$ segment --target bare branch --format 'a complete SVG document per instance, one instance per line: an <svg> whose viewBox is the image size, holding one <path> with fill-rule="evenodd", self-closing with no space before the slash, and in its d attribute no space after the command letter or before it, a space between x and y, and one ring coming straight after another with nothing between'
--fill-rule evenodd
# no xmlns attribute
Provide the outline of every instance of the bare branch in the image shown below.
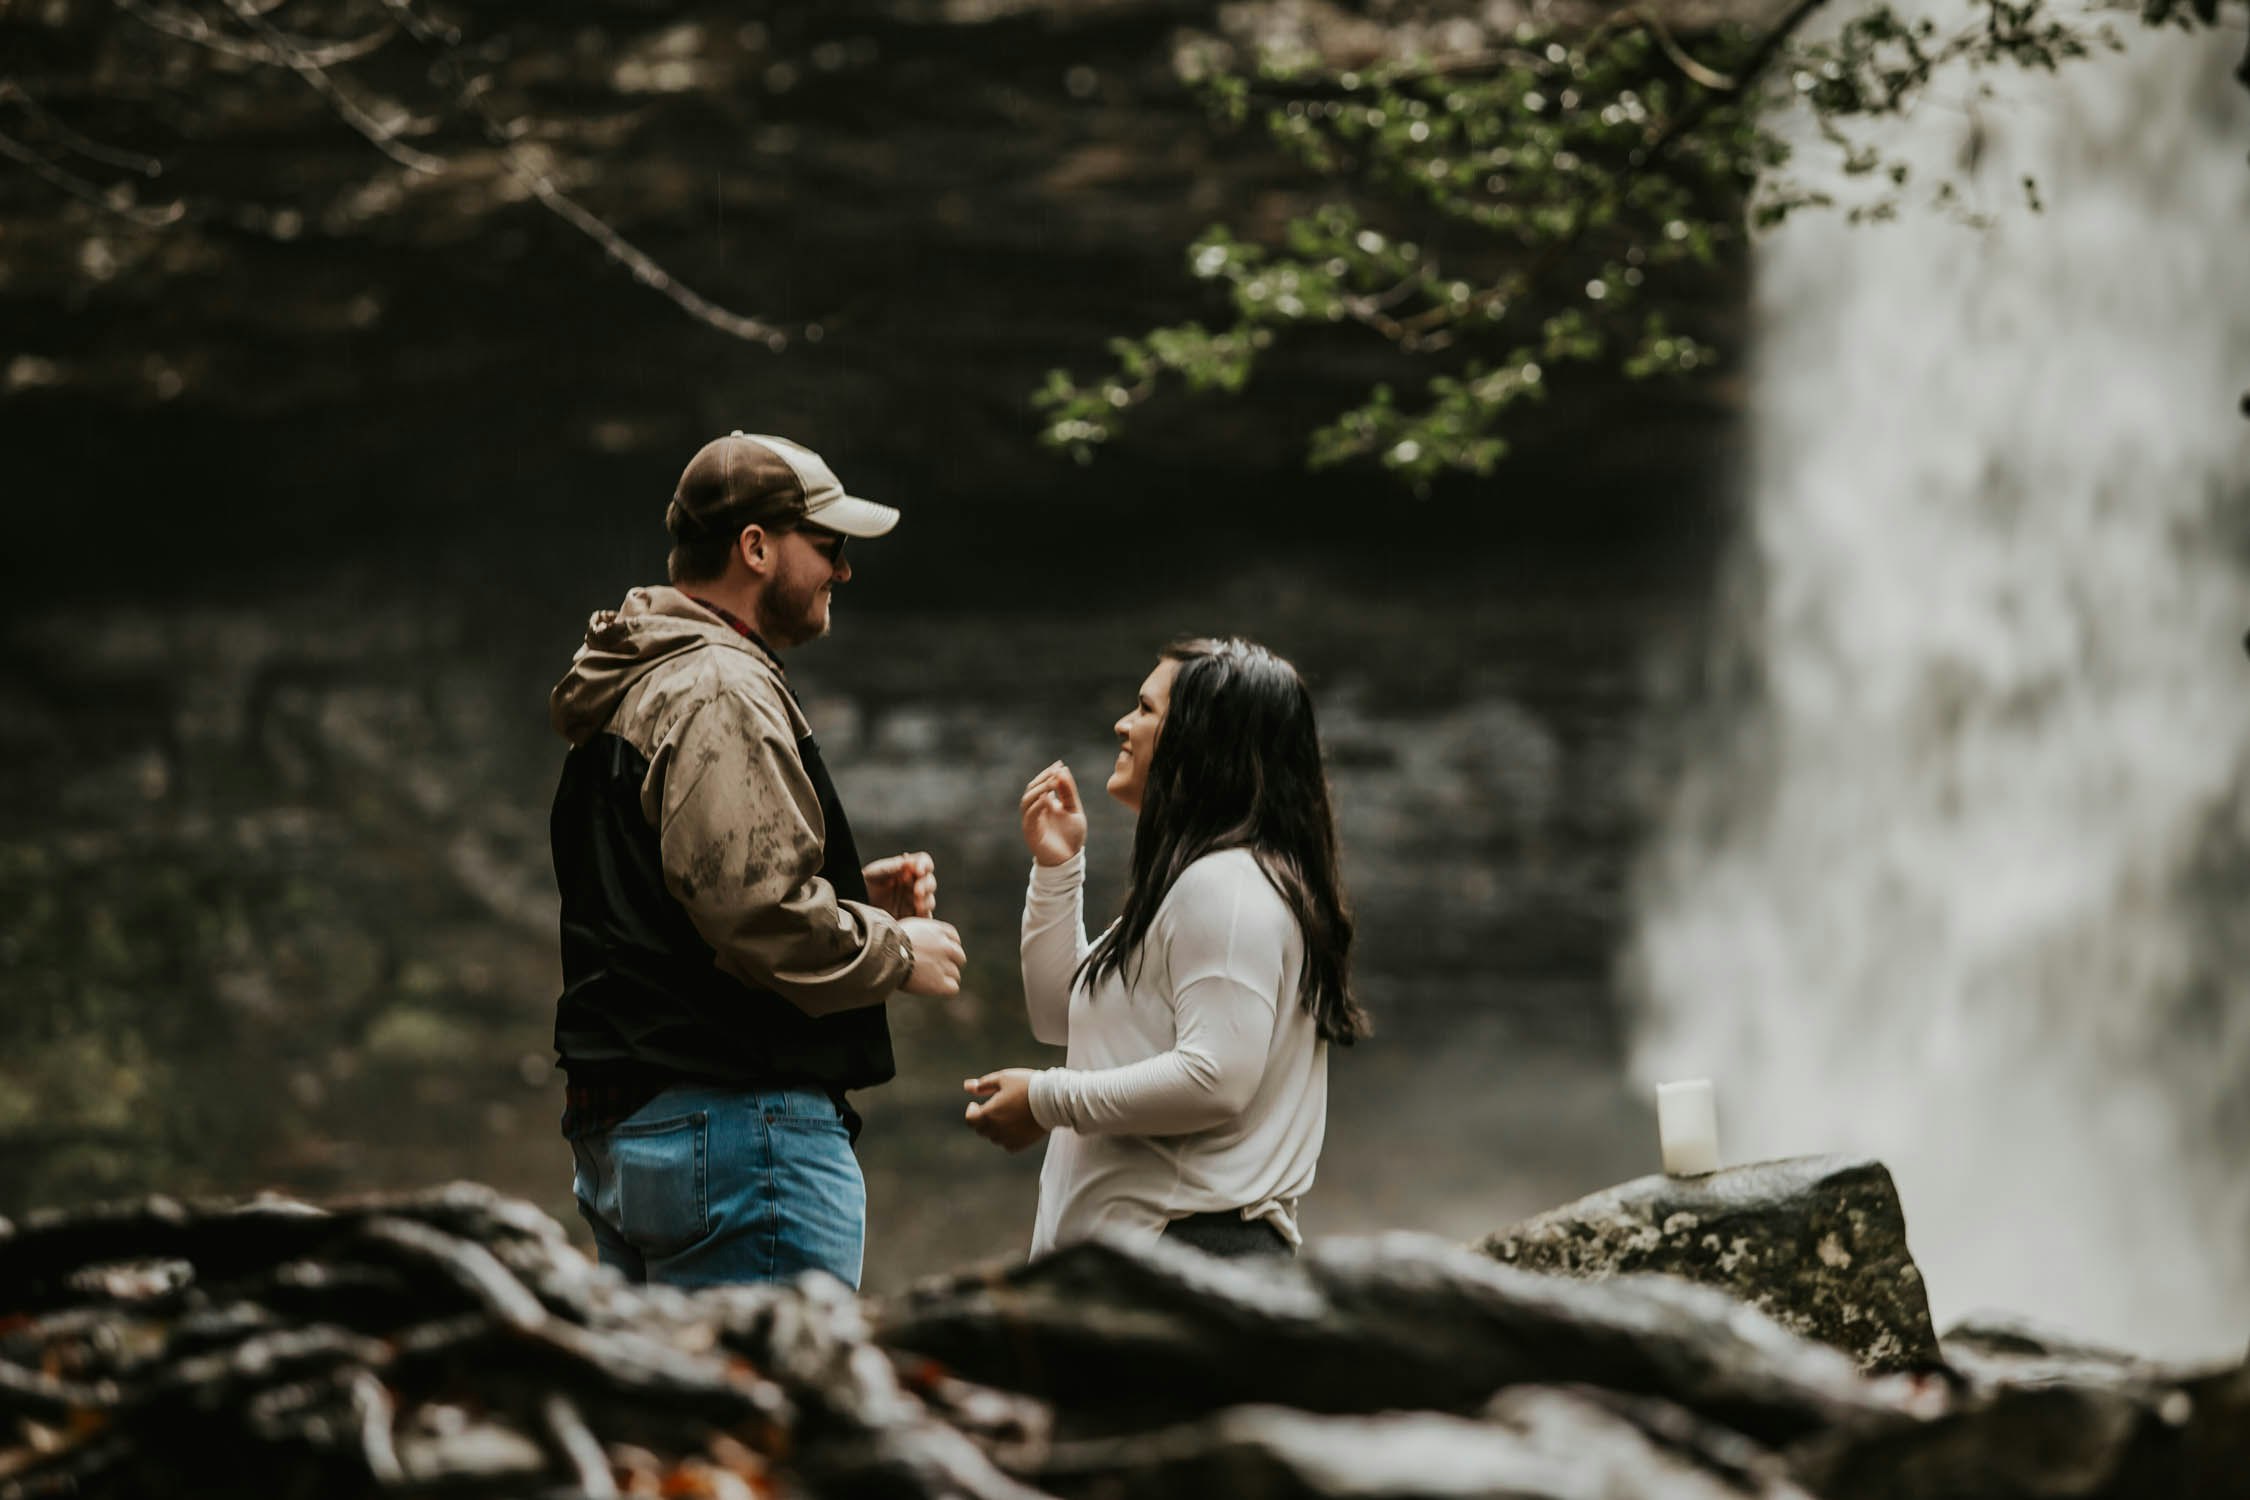
<svg viewBox="0 0 2250 1500"><path fill-rule="evenodd" d="M412 171L434 175L443 169L441 160L398 142L395 130L374 119L343 91L323 67L268 21L253 0L226 0L227 7L294 71L327 100L343 120L389 158Z"/></svg>
<svg viewBox="0 0 2250 1500"><path fill-rule="evenodd" d="M124 219L144 229L162 229L177 223L186 216L185 206L177 201L160 208L143 207L121 199L116 192L104 189L84 178L58 166L47 157L4 133L0 133L0 153L24 166L59 190L96 208Z"/></svg>
<svg viewBox="0 0 2250 1500"><path fill-rule="evenodd" d="M42 106L11 78L0 78L0 102L13 102L67 149L94 161L150 178L160 175L163 165L156 158L124 149L102 145L78 133Z"/></svg>
<svg viewBox="0 0 2250 1500"><path fill-rule="evenodd" d="M719 330L748 341L761 342L777 353L788 344L790 335L771 325L733 312L709 301L674 277L601 218L588 210L529 162L523 150L512 142L501 142L498 149L511 172L551 212L601 246L608 255L624 264L641 283L666 296L690 315Z"/></svg>
<svg viewBox="0 0 2250 1500"><path fill-rule="evenodd" d="M600 246L640 281L713 330L778 351L795 337L792 331L718 305L681 281L608 222L579 203L520 142L520 122L499 119L479 95L487 80L470 77L461 60L459 29L425 14L410 0L380 0L392 20L363 38L322 42L285 33L267 19L280 0L224 0L227 9L251 35L234 36L165 0L113 0L127 15L161 33L227 55L291 69L352 129L399 166L430 176L448 169L448 161L402 142L399 129L376 118L327 69L369 55L402 32L432 52L453 83L459 107L474 114L508 171L543 208ZM184 220L278 237L253 209L177 201L159 208L137 206L122 187L105 188L56 164L49 156L14 138L0 133L0 156L16 161L70 196L146 229L164 228ZM8 80L0 79L0 100L15 100L62 146L109 165L155 177L162 164L153 158L102 146L64 127Z"/></svg>
<svg viewBox="0 0 2250 1500"><path fill-rule="evenodd" d="M453 80L460 105L475 115L512 175L549 211L600 246L611 257L627 267L638 281L663 295L695 319L719 331L778 352L790 344L792 333L759 319L734 312L707 299L674 276L602 218L584 207L537 165L519 143L520 123L501 119L484 100L486 79L471 77L461 63L457 46L431 27L441 66Z"/></svg>
<svg viewBox="0 0 2250 1500"><path fill-rule="evenodd" d="M1796 0L1789 12L1766 33L1734 72L1732 92L1707 88L1697 94L1685 110L1664 127L1648 147L1650 159L1667 152L1698 125L1718 101L1753 85L1780 53L1785 44L1828 0Z"/></svg>
<svg viewBox="0 0 2250 1500"><path fill-rule="evenodd" d="M53 155L0 133L0 154L26 167L59 191L141 230L163 230L187 223L276 243L290 243L297 235L276 227L278 219L297 210L268 210L255 205L180 197L159 206L137 204L130 182L105 186L60 166ZM78 154L150 179L160 176L164 167L160 159L101 144L85 138L42 107L12 79L0 77L0 102L14 102L57 139L57 144Z"/></svg>
<svg viewBox="0 0 2250 1500"><path fill-rule="evenodd" d="M1471 79L1492 75L1512 66L1537 70L1549 66L1545 57L1516 48L1498 48L1466 52L1421 62L1381 65L1340 73L1306 74L1274 78L1252 77L1244 80L1252 95L1287 100L1346 98L1366 88L1383 88L1444 79Z"/></svg>
<svg viewBox="0 0 2250 1500"><path fill-rule="evenodd" d="M413 7L409 0L381 0L384 6L415 41L424 44L441 43L452 45L461 40L458 28L424 18Z"/></svg>
<svg viewBox="0 0 2250 1500"><path fill-rule="evenodd" d="M1667 57L1683 75L1703 88L1724 93L1738 93L1742 86L1738 79L1716 72L1699 62L1680 45L1662 19L1652 8L1641 7L1636 13L1638 19L1654 38Z"/></svg>
<svg viewBox="0 0 2250 1500"><path fill-rule="evenodd" d="M288 59L264 42L243 40L225 33L194 14L144 0L112 0L120 10L160 33L226 55L273 66L288 66ZM326 41L293 36L285 38L302 56L324 68L370 55L395 36L395 28L387 25L360 38Z"/></svg>

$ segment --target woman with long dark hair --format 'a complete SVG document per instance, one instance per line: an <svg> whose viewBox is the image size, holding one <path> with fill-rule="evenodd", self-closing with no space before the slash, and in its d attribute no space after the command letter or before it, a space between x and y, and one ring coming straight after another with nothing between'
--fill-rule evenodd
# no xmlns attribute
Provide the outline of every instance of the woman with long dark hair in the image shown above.
<svg viewBox="0 0 2250 1500"><path fill-rule="evenodd" d="M1108 1228L1170 1237L1219 1254L1289 1253L1300 1243L1297 1202L1312 1184L1325 1126L1327 1044L1355 1042L1369 1027L1348 985L1352 927L1339 878L1337 840L1309 690L1290 663L1246 640L1186 640L1168 648L1115 728L1121 747L1106 790L1138 813L1128 893L1118 920L1090 944L1082 921L1087 821L1072 772L1058 761L1030 782L1021 801L1023 834L1034 861L1021 927L1024 983L1033 1036L1068 1049L1066 1067L1003 1070L969 1082L968 1124L1011 1151L1048 1139L1032 1253Z"/></svg>

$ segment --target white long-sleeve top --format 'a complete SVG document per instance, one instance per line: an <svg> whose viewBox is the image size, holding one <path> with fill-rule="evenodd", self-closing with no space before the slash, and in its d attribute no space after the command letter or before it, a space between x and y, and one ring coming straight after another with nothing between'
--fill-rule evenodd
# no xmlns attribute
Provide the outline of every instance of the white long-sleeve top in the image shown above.
<svg viewBox="0 0 2250 1500"><path fill-rule="evenodd" d="M1028 1096L1033 1117L1049 1130L1032 1249L1034 1255L1108 1227L1156 1236L1171 1219L1199 1212L1239 1210L1245 1219L1268 1219L1292 1245L1300 1243L1296 1202L1312 1185L1325 1128L1327 1045L1297 997L1304 942L1295 917L1249 851L1237 848L1206 855L1183 872L1160 905L1147 937L1122 971L1087 986L1073 981L1089 945L1083 922L1084 854L1056 867L1033 866L1022 922L1022 965L1031 1028L1038 1041L1067 1046L1067 1066L1035 1072Z"/></svg>

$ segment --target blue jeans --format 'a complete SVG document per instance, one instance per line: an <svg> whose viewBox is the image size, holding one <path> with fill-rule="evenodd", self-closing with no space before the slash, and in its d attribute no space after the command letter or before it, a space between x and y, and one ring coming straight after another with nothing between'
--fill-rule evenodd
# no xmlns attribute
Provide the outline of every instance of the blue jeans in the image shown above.
<svg viewBox="0 0 2250 1500"><path fill-rule="evenodd" d="M683 1084L667 1089L606 1133L572 1142L576 1163L574 1187L579 1209L593 1230L601 1262L620 1269L629 1281L693 1287L730 1283L790 1280L806 1270L821 1269L856 1289L860 1281L865 1219L865 1183L838 1107L824 1091L804 1088L750 1090Z"/></svg>

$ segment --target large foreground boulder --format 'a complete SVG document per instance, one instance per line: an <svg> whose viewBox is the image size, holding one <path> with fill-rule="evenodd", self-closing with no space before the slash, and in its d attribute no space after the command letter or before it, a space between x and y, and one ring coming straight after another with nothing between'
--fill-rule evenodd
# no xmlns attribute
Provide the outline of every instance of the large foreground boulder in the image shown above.
<svg viewBox="0 0 2250 1500"><path fill-rule="evenodd" d="M1875 1377L1720 1291L1661 1276L1578 1281L1502 1266L1461 1246L1412 1235L1323 1245L1296 1262L1244 1267L1159 1243L1105 1242L939 1279L886 1306L865 1303L828 1278L694 1293L630 1287L577 1252L552 1219L475 1186L328 1206L143 1204L0 1224L0 1497L324 1496L823 1497L912 1500L1632 1500L2201 1500L2250 1494L2250 1370L2179 1371L1990 1327L1961 1333L1962 1369Z"/></svg>
<svg viewBox="0 0 2250 1500"><path fill-rule="evenodd" d="M1636 1273L1663 1273L1718 1287L1754 1305L1794 1332L1847 1352L1869 1373L1933 1369L1943 1364L1921 1274L1908 1251L1903 1210L1887 1169L1876 1161L1819 1155L1738 1167L1696 1177L1649 1176L1587 1197L1488 1236L1476 1247L1496 1260L1523 1269L1593 1279Z"/></svg>
<svg viewBox="0 0 2250 1500"><path fill-rule="evenodd" d="M1075 1244L1000 1274L978 1271L932 1282L910 1293L879 1320L876 1335L887 1346L931 1358L973 1381L1050 1401L1064 1435L1151 1428L1246 1403L1341 1415L1407 1409L1472 1414L1506 1386L1567 1382L1661 1398L1763 1441L1784 1441L1846 1423L1903 1420L1921 1393L1906 1380L1867 1381L1838 1353L1797 1337L1739 1300L1669 1278L1641 1277L1586 1284L1498 1265L1431 1236L1392 1234L1319 1244L1294 1262L1224 1262L1166 1244L1110 1239Z"/></svg>
<svg viewBox="0 0 2250 1500"><path fill-rule="evenodd" d="M1792 1472L1823 1500L1926 1500L1930 1497L1989 1497L1993 1500L2137 1500L2162 1496L2250 1498L2250 1367L2215 1370L2149 1370L2137 1381L2085 1380L2055 1371L2018 1380L1978 1380L1930 1420L1883 1431L1838 1429L1795 1446L1790 1456Z"/></svg>
<svg viewBox="0 0 2250 1500"><path fill-rule="evenodd" d="M1326 1418L1277 1407L1237 1406L1197 1424L1058 1447L1041 1467L1040 1484L1058 1496L1108 1500L1174 1500L1184 1496L1223 1496L1230 1500L1592 1500L1645 1496L1674 1500L1808 1500L1804 1492L1769 1458L1733 1467L1646 1429L1597 1393L1546 1387L1513 1388L1475 1418L1416 1411Z"/></svg>
<svg viewBox="0 0 2250 1500"><path fill-rule="evenodd" d="M1319 1246L1295 1263L1254 1266L1210 1261L1160 1244L1101 1242L1070 1247L1032 1263L943 1278L917 1290L878 1316L875 1336L914 1364L1031 1399L1050 1413L1046 1440L1002 1465L1048 1494L1095 1497L1219 1494L1268 1500L1466 1500L1470 1497L1816 1496L1831 1500L2101 1500L2250 1495L2250 1372L2047 1362L2003 1370L1862 1376L1843 1354L1797 1336L1725 1293L1660 1276L1581 1281L1522 1272L1426 1237L1398 1235Z"/></svg>
<svg viewBox="0 0 2250 1500"><path fill-rule="evenodd" d="M552 1217L471 1183L432 1192L364 1199L321 1209L302 1204L188 1205L160 1199L0 1224L0 1500L64 1495L139 1500L242 1495L399 1496L744 1496L771 1492L1035 1500L1038 1493L998 1469L986 1450L1037 1421L1020 1404L936 1378L911 1391L869 1337L859 1300L829 1278L694 1294L628 1286L578 1252Z"/></svg>

